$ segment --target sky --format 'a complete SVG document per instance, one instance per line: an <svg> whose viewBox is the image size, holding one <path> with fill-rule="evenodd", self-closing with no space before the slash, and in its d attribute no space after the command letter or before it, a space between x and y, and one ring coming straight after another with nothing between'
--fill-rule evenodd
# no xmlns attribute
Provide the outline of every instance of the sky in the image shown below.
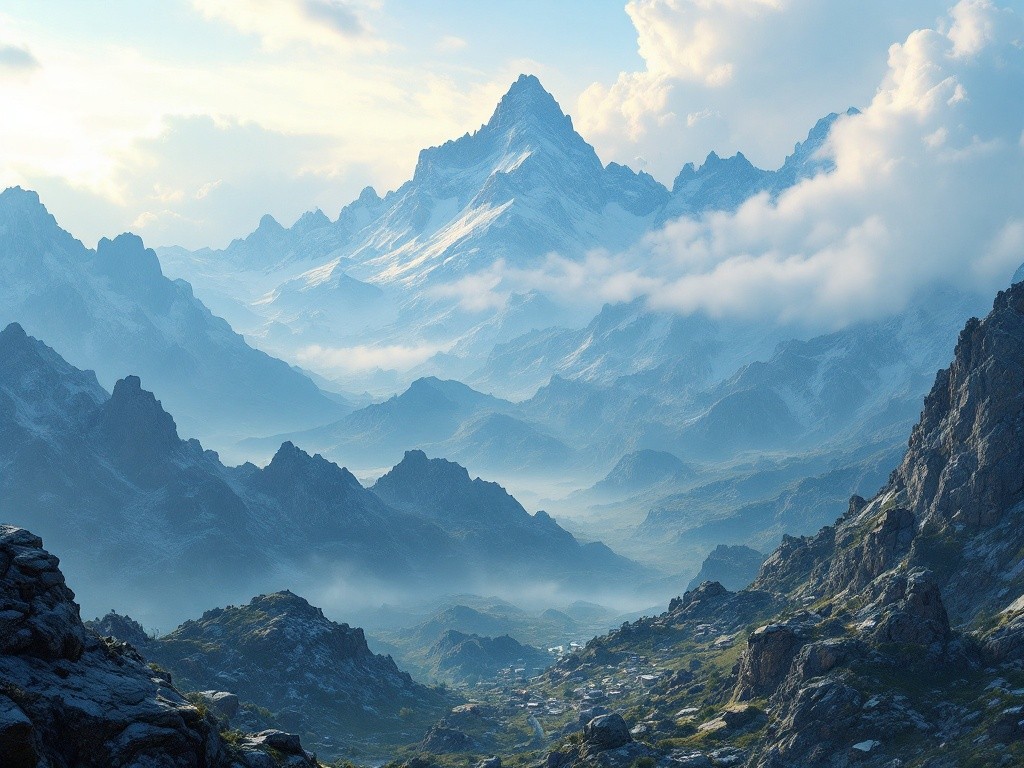
<svg viewBox="0 0 1024 768"><path fill-rule="evenodd" d="M728 156L739 150L762 167L776 167L819 116L872 103L892 72L890 46L904 43L914 30L951 25L946 0L666 0L526 2L381 0L55 0L6 0L0 8L0 184L35 188L62 225L90 246L100 237L134 230L151 245L220 246L251 231L265 212L290 225L303 211L320 207L332 218L368 184L382 193L409 179L419 150L474 130L486 121L504 90L524 71L537 75L604 160L646 170L668 186L685 161L701 161L712 149Z"/></svg>

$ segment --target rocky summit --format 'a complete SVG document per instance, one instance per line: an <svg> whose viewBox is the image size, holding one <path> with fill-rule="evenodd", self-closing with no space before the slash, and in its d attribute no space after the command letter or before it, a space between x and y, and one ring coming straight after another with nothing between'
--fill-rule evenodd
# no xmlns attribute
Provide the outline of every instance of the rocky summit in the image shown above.
<svg viewBox="0 0 1024 768"><path fill-rule="evenodd" d="M271 768L277 766L315 768L317 762L302 749L298 737L277 731L225 739L220 733L217 719L196 707L173 686L169 676L147 665L131 646L101 638L83 625L72 591L66 586L57 558L44 550L40 538L23 529L0 525L0 763L6 768L60 768L126 766L236 768Z"/></svg>
<svg viewBox="0 0 1024 768"><path fill-rule="evenodd" d="M322 611L288 590L255 597L248 604L210 610L197 619L186 622L167 635L145 643L143 654L171 672L187 690L229 692L245 702L270 711L270 721L309 736L310 741L326 736L351 739L370 733L394 741L400 731L426 727L449 708L454 700L443 691L418 684L388 656L376 655L369 649L362 629L328 620ZM318 753L331 748L318 746Z"/></svg>

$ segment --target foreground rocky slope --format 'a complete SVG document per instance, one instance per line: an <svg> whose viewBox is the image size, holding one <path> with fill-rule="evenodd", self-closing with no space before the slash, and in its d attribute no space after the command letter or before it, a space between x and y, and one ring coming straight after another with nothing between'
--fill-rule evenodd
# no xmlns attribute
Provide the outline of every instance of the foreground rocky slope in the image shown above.
<svg viewBox="0 0 1024 768"><path fill-rule="evenodd" d="M874 499L852 498L847 514L812 537L788 538L768 559L751 588L733 594L717 583L706 583L673 602L666 614L627 625L562 661L546 675L540 693L619 679L608 671L649 662L656 667L644 689L631 690L625 674L620 708L658 749L656 757L694 766L738 764L768 768L787 766L970 766L1019 765L1024 759L1024 411L1024 284L999 294L987 319L970 321L960 336L952 365L938 374L904 458L885 488ZM564 749L548 758L558 764L586 762L580 752Z"/></svg>
<svg viewBox="0 0 1024 768"><path fill-rule="evenodd" d="M270 768L277 765L315 768L317 762L302 750L297 737L274 730L247 737L237 733L228 741L219 733L217 721L186 700L171 683L170 677L147 666L131 646L102 639L83 626L72 591L66 586L56 558L43 549L41 540L26 530L0 525L0 762L5 768L137 766L231 768Z"/></svg>

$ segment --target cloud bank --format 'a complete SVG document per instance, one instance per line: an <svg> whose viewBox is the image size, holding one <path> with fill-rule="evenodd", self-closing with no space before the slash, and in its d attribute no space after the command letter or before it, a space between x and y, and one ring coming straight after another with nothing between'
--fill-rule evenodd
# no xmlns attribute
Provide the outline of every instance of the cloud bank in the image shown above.
<svg viewBox="0 0 1024 768"><path fill-rule="evenodd" d="M932 28L919 29L888 50L888 68L870 104L858 116L844 117L834 127L826 150L835 157L836 171L804 181L774 200L763 194L747 202L736 212L680 219L649 235L631 252L594 254L579 263L552 256L536 270L516 270L500 267L472 281L473 301L481 302L481 286L498 295L534 288L564 295L618 301L644 297L653 309L758 318L825 329L900 310L913 294L939 283L952 283L988 294L1005 285L1024 258L1024 23L1023 15L985 0L963 0ZM707 65L691 65L692 77L715 77L722 64L712 55ZM760 3L765 14L774 8L774 3Z"/></svg>
<svg viewBox="0 0 1024 768"><path fill-rule="evenodd" d="M858 2L822 2L818 0L630 0L625 7L637 33L637 51L644 65L638 70L621 72L613 82L594 82L578 99L578 126L606 158L628 163L639 154L647 161L647 170L668 183L685 162L699 160L712 150L731 155L739 149L761 167L776 167L792 147L792 141L824 114L866 104L872 97L872 87L884 73L886 47L916 28L930 25L949 8L950 0L862 0Z"/></svg>

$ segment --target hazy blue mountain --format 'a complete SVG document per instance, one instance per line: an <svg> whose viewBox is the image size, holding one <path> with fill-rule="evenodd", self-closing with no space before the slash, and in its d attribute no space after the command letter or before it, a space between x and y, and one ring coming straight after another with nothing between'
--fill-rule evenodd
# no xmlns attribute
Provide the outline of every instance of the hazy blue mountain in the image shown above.
<svg viewBox="0 0 1024 768"><path fill-rule="evenodd" d="M493 679L501 670L509 668L528 668L532 675L550 665L554 659L552 655L535 647L524 645L508 635L489 637L449 630L442 635L426 654L425 660L432 678L449 682L474 684L479 681Z"/></svg>
<svg viewBox="0 0 1024 768"><path fill-rule="evenodd" d="M487 578L502 579L527 569L531 577L541 580L555 579L580 585L593 582L595 570L609 576L618 572L623 579L637 581L647 572L635 563L617 556L603 544L596 542L581 544L542 510L532 515L498 484L471 478L464 467L443 459L430 459L421 451L408 451L403 460L374 484L371 490L385 502L397 509L426 518L454 536L471 556L472 562L487 565ZM614 591L614 584L603 585Z"/></svg>
<svg viewBox="0 0 1024 768"><path fill-rule="evenodd" d="M698 475L693 467L686 464L673 454L663 451L643 449L625 454L605 477L592 487L591 491L600 495L626 495L651 488L667 481L682 482L693 479Z"/></svg>
<svg viewBox="0 0 1024 768"><path fill-rule="evenodd" d="M745 365L731 377L694 400L696 404L707 404L694 421L681 427L677 445L681 455L722 456L742 450L785 447L791 449L818 448L840 438L852 444L904 435L916 419L922 398L935 371L952 352L957 329L976 307L976 301L948 290L931 292L895 317L859 324L805 341L793 340L780 344L770 358Z"/></svg>
<svg viewBox="0 0 1024 768"><path fill-rule="evenodd" d="M127 611L150 624L192 612L198 600L225 603L281 583L328 593L335 582L352 590L387 589L424 597L474 590L494 583L512 591L542 580L578 596L596 585L614 592L638 583L647 571L599 544L580 545L545 513L529 514L496 484L470 480L463 467L410 454L374 492L365 488L345 469L285 442L267 466L226 467L197 441L180 439L173 419L134 375L118 381L108 398L92 375L73 368L47 347L12 324L0 337L0 467L0 518L41 531L78 581L85 604L94 606L108 594L120 594Z"/></svg>
<svg viewBox="0 0 1024 768"><path fill-rule="evenodd" d="M697 214L707 210L733 210L752 196L770 188L774 176L772 172L757 168L739 151L733 157L723 158L712 151L698 168L692 163L687 163L676 177L672 187L672 198L660 216L667 220L690 214Z"/></svg>
<svg viewBox="0 0 1024 768"><path fill-rule="evenodd" d="M245 446L265 452L272 450L285 438L335 457L367 466L377 466L398 460L408 448L448 440L469 419L482 414L513 412L515 408L512 403L479 392L457 381L428 377L414 381L406 391L383 402L368 405L334 422L311 430L245 441Z"/></svg>
<svg viewBox="0 0 1024 768"><path fill-rule="evenodd" d="M762 564L767 556L756 550L743 545L718 545L705 559L698 574L691 580L686 589L692 591L705 582L718 582L731 591L737 591L750 585L755 579Z"/></svg>
<svg viewBox="0 0 1024 768"><path fill-rule="evenodd" d="M833 170L834 164L822 151L825 147L829 132L841 115L831 113L818 121L803 142L798 142L781 167L773 171L756 168L740 151L728 158L721 157L715 152L711 152L700 167L688 162L673 181L671 199L658 217L664 221L686 215L695 215L711 210L734 210L751 197L764 192L776 195L793 186L802 179ZM851 108L844 114L851 115L859 114L858 110Z"/></svg>
<svg viewBox="0 0 1024 768"><path fill-rule="evenodd" d="M508 414L491 412L467 421L448 439L429 446L432 452L470 466L474 469L526 474L550 474L562 472L572 464L575 458L574 451L564 441L546 433L539 427Z"/></svg>
<svg viewBox="0 0 1024 768"><path fill-rule="evenodd" d="M790 466L736 473L731 477L650 502L650 510L636 532L637 541L648 548L662 542L668 552L691 552L720 544L745 545L764 551L776 546L786 533L796 531L816 531L845 510L852 494L870 495L880 487L898 462L904 440L895 439L880 445L870 446L845 457L818 456L809 460L793 460Z"/></svg>
<svg viewBox="0 0 1024 768"><path fill-rule="evenodd" d="M34 193L13 187L0 194L0 264L6 277L0 284L0 325L18 321L28 332L47 339L76 366L95 370L101 384L108 386L129 373L140 374L156 386L190 432L229 446L227 435L239 436L276 425L280 428L310 426L345 412L342 406L326 398L311 381L282 362L248 346L224 321L209 312L184 281L164 278L156 254L132 234L101 240L95 250L88 249L59 227Z"/></svg>
<svg viewBox="0 0 1024 768"><path fill-rule="evenodd" d="M584 327L576 330L554 329L532 332L495 347L485 363L467 379L471 384L488 389L512 390L529 396L554 375L608 385L626 377L642 375L671 365L686 375L686 391L703 388L717 379L728 376L744 363L770 351L781 339L778 331L746 324L715 320L700 314L685 316L667 312L650 312L642 299L630 303L607 305Z"/></svg>

